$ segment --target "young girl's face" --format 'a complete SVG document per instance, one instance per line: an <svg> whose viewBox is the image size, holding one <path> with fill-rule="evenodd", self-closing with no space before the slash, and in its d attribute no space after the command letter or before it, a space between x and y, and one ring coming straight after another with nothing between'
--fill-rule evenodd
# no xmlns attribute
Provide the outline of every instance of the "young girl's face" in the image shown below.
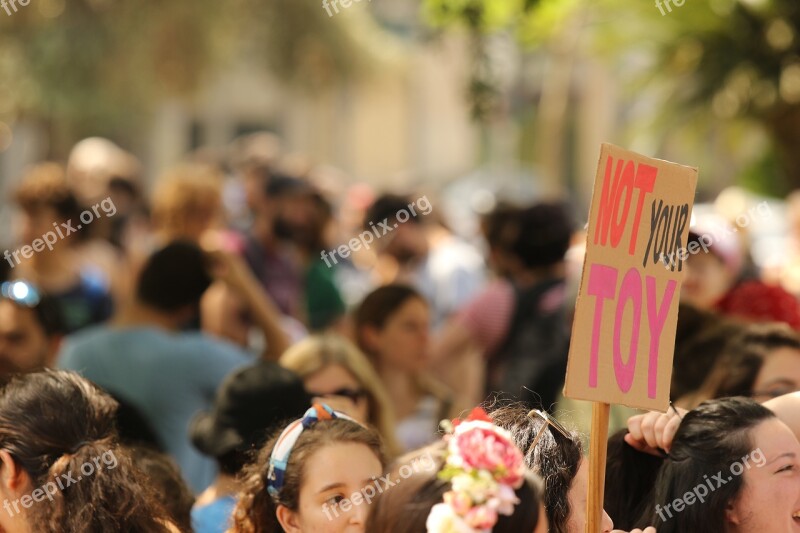
<svg viewBox="0 0 800 533"><path fill-rule="evenodd" d="M382 473L382 465L373 451L365 445L356 443L337 443L326 446L313 454L303 466L304 470L303 484L300 490L298 509L283 526L287 533L360 533L365 531L365 524L369 509L369 504L364 495L375 494L375 485Z"/></svg>

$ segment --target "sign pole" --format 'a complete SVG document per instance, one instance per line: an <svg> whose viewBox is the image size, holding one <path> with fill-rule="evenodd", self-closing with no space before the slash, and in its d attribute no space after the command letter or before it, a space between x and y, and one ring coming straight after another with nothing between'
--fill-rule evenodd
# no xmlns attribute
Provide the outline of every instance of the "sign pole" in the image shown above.
<svg viewBox="0 0 800 533"><path fill-rule="evenodd" d="M604 492L610 404L606 403L592 402L592 417L590 443L588 490L587 507L587 518L586 533L602 533L602 522L604 498Z"/></svg>

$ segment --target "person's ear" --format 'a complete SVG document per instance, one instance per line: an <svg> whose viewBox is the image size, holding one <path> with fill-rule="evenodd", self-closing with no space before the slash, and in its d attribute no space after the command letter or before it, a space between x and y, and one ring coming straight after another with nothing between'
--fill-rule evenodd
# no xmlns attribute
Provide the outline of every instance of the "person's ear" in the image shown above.
<svg viewBox="0 0 800 533"><path fill-rule="evenodd" d="M291 510L287 507L279 504L276 511L276 516L278 521L286 533L300 533L301 531L298 513Z"/></svg>
<svg viewBox="0 0 800 533"><path fill-rule="evenodd" d="M375 352L379 344L379 339L380 337L379 330L375 327L371 325L364 325L361 329L361 339L368 352Z"/></svg>
<svg viewBox="0 0 800 533"><path fill-rule="evenodd" d="M10 453L6 450L0 450L0 482L3 492L17 492L28 483L28 475L14 460Z"/></svg>
<svg viewBox="0 0 800 533"><path fill-rule="evenodd" d="M735 525L739 525L741 523L741 519L735 505L733 500L726 505L725 513L725 517L727 522Z"/></svg>

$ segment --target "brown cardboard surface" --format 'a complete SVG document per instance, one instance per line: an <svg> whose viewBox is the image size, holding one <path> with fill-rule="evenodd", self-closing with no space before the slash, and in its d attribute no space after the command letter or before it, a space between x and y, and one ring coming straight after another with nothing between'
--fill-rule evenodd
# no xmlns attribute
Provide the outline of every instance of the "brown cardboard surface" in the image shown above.
<svg viewBox="0 0 800 533"><path fill-rule="evenodd" d="M697 169L646 157L609 144L602 144L589 217L586 253L575 314L564 393L566 397L648 409L666 410L668 406L680 287L685 272L686 246L697 179Z"/></svg>

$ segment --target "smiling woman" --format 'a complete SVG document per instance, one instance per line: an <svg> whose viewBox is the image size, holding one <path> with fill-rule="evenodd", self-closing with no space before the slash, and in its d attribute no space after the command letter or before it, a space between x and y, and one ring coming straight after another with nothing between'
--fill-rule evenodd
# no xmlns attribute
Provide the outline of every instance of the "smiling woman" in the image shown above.
<svg viewBox="0 0 800 533"><path fill-rule="evenodd" d="M713 479L714 489L704 501L681 507L681 511L659 515L660 506L655 507L650 522L657 523L658 533L675 533L689 531L722 531L740 533L788 533L800 531L800 444L792 431L769 410L753 401L742 398L730 398L707 402L687 414L681 423L657 480L654 502L662 506L679 501L707 479ZM749 455L755 459L754 449L762 459L738 475L733 465Z"/></svg>

